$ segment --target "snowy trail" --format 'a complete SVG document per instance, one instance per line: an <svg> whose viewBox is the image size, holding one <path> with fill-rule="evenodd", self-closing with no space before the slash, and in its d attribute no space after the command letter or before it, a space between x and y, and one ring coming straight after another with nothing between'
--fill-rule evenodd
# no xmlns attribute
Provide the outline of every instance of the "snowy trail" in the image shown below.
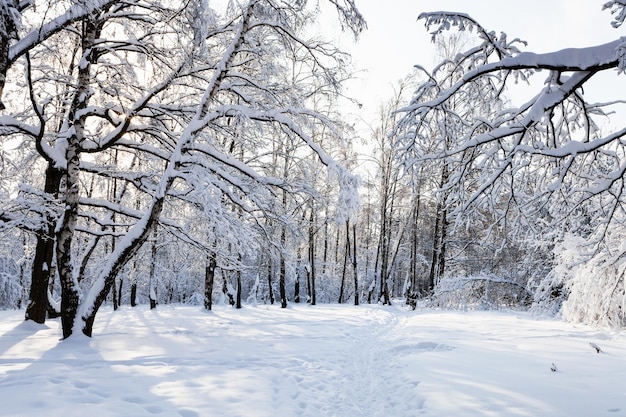
<svg viewBox="0 0 626 417"><path fill-rule="evenodd" d="M0 417L114 417L178 416L187 417L464 417L468 416L547 417L626 417L626 333L617 331L603 331L552 320L539 320L523 314L488 312L412 312L396 307L332 305L315 306L299 305L284 310L274 306L247 307L239 311L222 305L209 314L195 307L163 307L151 312L144 307L101 312L92 340L83 337L59 343L60 331L55 320L41 326L22 322L23 312L0 312ZM596 354L588 342L599 343L604 353ZM554 373L548 368L553 361L559 368Z"/></svg>
<svg viewBox="0 0 626 417"><path fill-rule="evenodd" d="M293 416L312 417L413 416L420 403L415 393L411 402L397 396L399 387L388 338L401 324L394 312L376 307L341 307L331 313L325 308L299 307L285 310L269 307L247 308L239 311L226 308L207 314L193 308L163 308L154 312L134 310L103 314L92 340L80 339L58 343L58 328L54 321L40 328L32 324L20 324L2 335L0 345L0 404L13 397L9 407L0 408L0 416L33 416L48 408L50 416L83 416L87 412L99 416L144 415L219 416ZM42 390L34 396L22 395L23 389ZM406 382L415 390L416 382ZM10 341L9 333L16 334Z"/></svg>

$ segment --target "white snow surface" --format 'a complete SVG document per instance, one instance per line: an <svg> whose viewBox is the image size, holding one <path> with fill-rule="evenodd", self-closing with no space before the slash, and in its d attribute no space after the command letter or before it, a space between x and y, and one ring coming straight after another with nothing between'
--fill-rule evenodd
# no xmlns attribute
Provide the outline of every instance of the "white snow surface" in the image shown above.
<svg viewBox="0 0 626 417"><path fill-rule="evenodd" d="M51 320L43 326L23 321L23 311L0 311L0 416L28 417L115 416L326 417L413 416L559 416L576 417L626 416L626 332L601 330L517 312L410 311L398 306L294 305L285 310L274 306L249 306L239 310L220 305L211 313L197 307L163 306L151 311L146 306L124 307L116 312L103 308L97 318L92 340L82 336L59 342L59 322ZM590 343L598 345L603 351L597 354Z"/></svg>

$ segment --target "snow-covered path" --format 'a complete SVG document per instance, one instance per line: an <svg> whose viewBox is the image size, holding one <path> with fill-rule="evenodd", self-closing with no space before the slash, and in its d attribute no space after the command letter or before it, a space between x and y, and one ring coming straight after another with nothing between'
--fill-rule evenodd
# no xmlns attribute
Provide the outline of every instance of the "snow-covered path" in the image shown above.
<svg viewBox="0 0 626 417"><path fill-rule="evenodd" d="M410 312L399 307L330 305L316 306L298 305L285 310L271 306L247 307L241 310L220 306L210 314L193 307L161 307L154 312L142 307L100 312L92 340L81 337L60 343L58 324L52 320L45 327L22 322L22 312L0 312L0 416L87 416L280 417L551 416L595 416L626 417L626 335L508 313L486 312ZM597 355L588 342L598 343L605 351ZM559 367L557 373L549 370L552 361Z"/></svg>

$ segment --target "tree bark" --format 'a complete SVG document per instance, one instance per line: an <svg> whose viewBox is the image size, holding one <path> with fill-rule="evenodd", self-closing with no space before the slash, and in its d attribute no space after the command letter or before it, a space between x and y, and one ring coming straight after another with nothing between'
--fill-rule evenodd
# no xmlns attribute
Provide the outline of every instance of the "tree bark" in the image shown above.
<svg viewBox="0 0 626 417"><path fill-rule="evenodd" d="M157 251L157 240L158 234L156 224L153 227L153 237L151 247L151 258L149 276L149 297L150 309L154 309L157 307L156 290L157 280L156 273ZM112 287L115 281L115 276L113 276L111 282Z"/></svg>
<svg viewBox="0 0 626 417"><path fill-rule="evenodd" d="M349 235L350 231L349 226L349 220L346 220L346 239L344 247L344 256L342 270L342 276L339 296L338 303L341 304L343 299L345 286L347 267L349 257L350 245L350 240ZM339 235L339 233L336 234Z"/></svg>
<svg viewBox="0 0 626 417"><path fill-rule="evenodd" d="M298 261L296 273L295 277L294 290L294 303L300 303L300 278L302 266L302 247L298 245L297 255ZM304 215L303 218L304 220Z"/></svg>
<svg viewBox="0 0 626 417"><path fill-rule="evenodd" d="M268 262L268 272L267 279L269 292L270 304L273 305L275 301L272 284L272 273L271 256Z"/></svg>
<svg viewBox="0 0 626 417"><path fill-rule="evenodd" d="M31 275L31 283L29 295L29 300L25 314L25 320L32 320L40 324L45 322L46 318L46 313L49 307L48 292L54 254L56 219L49 217L45 219L46 223L37 235L37 240ZM45 173L45 179L44 192L54 198L58 197L63 172L49 163Z"/></svg>
<svg viewBox="0 0 626 417"><path fill-rule="evenodd" d="M436 208L436 216L433 235L433 244L431 265L429 274L428 285L428 291L432 292L435 286L443 275L445 266L445 243L447 231L447 213L444 207L445 196L440 196ZM440 188L444 186L448 180L448 170L446 165L443 166L440 183Z"/></svg>
<svg viewBox="0 0 626 417"><path fill-rule="evenodd" d="M235 304L235 299L230 291L228 287L228 281L225 275L223 269L222 271L222 292L228 299L229 305L234 306Z"/></svg>
<svg viewBox="0 0 626 417"><path fill-rule="evenodd" d="M315 256L315 223L315 217L313 207L310 214L309 229L309 262L310 272L311 301L311 305L316 305L316 279Z"/></svg>
<svg viewBox="0 0 626 417"><path fill-rule="evenodd" d="M286 282L286 274L285 253L286 237L285 226L282 226L281 231L281 241L280 254L279 281L279 288L281 300L281 308L287 308ZM283 194L283 203L285 203L284 199L286 194Z"/></svg>
<svg viewBox="0 0 626 417"><path fill-rule="evenodd" d="M111 257L102 274L99 278L99 284L94 285L90 294L93 298L93 304L86 307L85 311L82 317L84 322L83 327L83 333L91 338L95 317L99 308L105 300L112 286L112 280L116 277L127 262L132 258L147 239L149 234L155 226L159 216L162 211L166 193L162 194L154 198L151 206L148 210L146 214L133 228L137 228L137 233L129 233L119 243L115 253L111 255ZM173 181L173 177L167 180L164 188L168 190ZM135 282L132 286L136 286Z"/></svg>
<svg viewBox="0 0 626 417"><path fill-rule="evenodd" d="M15 13L15 15L18 14L17 7L17 2L13 1L7 1L5 5L7 9L0 18L2 20L2 24L5 33L0 38L0 110L4 110L6 108L2 100L3 91L5 84L6 76L10 65L9 58L9 54L11 39L16 38L17 36L17 30L19 23L14 20L14 13L10 13L12 8Z"/></svg>
<svg viewBox="0 0 626 417"><path fill-rule="evenodd" d="M212 310L212 295L213 291L214 283L215 270L217 265L215 254L211 253L207 255L207 261L205 269L205 281L204 302L204 306L206 310Z"/></svg>
<svg viewBox="0 0 626 417"><path fill-rule="evenodd" d="M94 16L84 19L82 29L82 49L86 65L79 65L77 80L77 88L70 107L69 119L72 124L72 132L68 137L65 157L67 162L67 168L65 172L65 207L61 224L57 236L56 257L62 292L61 297L61 317L63 338L69 337L72 333L79 305L79 294L78 284L73 273L72 250L72 244L78 219L80 174L80 156L81 148L85 135L85 115L81 113L87 106L91 93L90 89L91 73L91 61L94 57L94 46L99 30L99 23Z"/></svg>
<svg viewBox="0 0 626 417"><path fill-rule="evenodd" d="M130 297L130 301L131 307L135 307L137 305L136 300L137 290L137 286L136 282L132 282L131 285Z"/></svg>
<svg viewBox="0 0 626 417"><path fill-rule="evenodd" d="M356 231L356 223L354 223L352 228L353 236L352 242L353 246L352 255L352 262L354 277L354 289L355 293L354 300L354 305L359 305L359 292L357 262L357 254Z"/></svg>
<svg viewBox="0 0 626 417"><path fill-rule="evenodd" d="M241 271L237 271L237 275L236 280L237 284L236 293L236 301L235 306L238 310L242 308L242 296L241 291L242 293Z"/></svg>

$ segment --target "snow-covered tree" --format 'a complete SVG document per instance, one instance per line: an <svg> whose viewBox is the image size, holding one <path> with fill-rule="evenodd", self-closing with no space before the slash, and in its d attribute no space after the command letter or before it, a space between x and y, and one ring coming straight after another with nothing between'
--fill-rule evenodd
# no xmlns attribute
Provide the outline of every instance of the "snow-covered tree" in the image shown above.
<svg viewBox="0 0 626 417"><path fill-rule="evenodd" d="M49 35L39 37L22 53L28 82L12 84L11 95L29 97L24 106L18 108L18 100L5 101L9 113L2 118L4 133L32 144L55 173L55 186L39 194L61 205L50 208L51 218L39 217L40 227L49 229L41 234L54 242L56 266L61 286L61 309L64 338L76 331L91 335L96 313L114 287L117 278L150 237L157 224L171 235L224 261L232 252L243 254L258 241L271 238L264 226L266 218L288 225L294 219L281 210L284 195L312 194L297 178L271 175L265 168L274 144L287 138L300 142L345 185L350 174L313 140L315 131L323 126L332 135L340 134L329 118L308 108L309 98L321 91L332 96L340 87L346 57L329 44L305 37L303 28L317 16L312 5L274 0L252 0L240 5L231 3L223 15L209 8L205 1L189 2L176 9L165 3L136 1L103 2L86 14L72 6L50 21L42 14L31 16L41 30L56 22ZM284 57L298 50L298 63L306 68L310 81L307 85L287 83ZM342 23L358 34L364 23L351 1L333 1ZM98 236L115 237L105 262L94 262L86 270L82 266L107 240ZM54 35L62 33L74 41L71 54L47 55L58 50ZM95 183L120 182L113 193L91 186ZM199 214L201 227L190 227L190 217ZM241 268L241 258L236 261L221 266ZM113 166L108 155L119 154ZM25 26L21 33L27 38L31 32ZM87 237L93 246L81 246ZM88 269L90 277L80 276Z"/></svg>
<svg viewBox="0 0 626 417"><path fill-rule="evenodd" d="M541 54L520 51L520 40L509 40L506 35L488 31L469 16L460 13L436 12L420 15L435 38L452 28L477 34L478 43L468 50L457 55L452 62L459 74L458 79L431 98L417 97L405 108L403 144L409 149L416 137L414 126L424 123L456 101L470 97L476 86L487 88L495 113L476 112L456 115L464 127L451 146L439 149L422 157L438 159L452 168L444 187L458 204L457 214L476 218L486 211L497 222L522 225L517 239L522 239L529 233L565 227L585 237L603 240L607 235L605 231L620 225L624 216L623 195L626 166L623 162L625 127L610 130L602 124L615 103L622 102L617 86L613 90L618 96L599 103L591 102L586 98L584 87L601 73L616 72L621 75L613 81L618 85L626 65L625 55L626 45L623 38L601 45L584 48L572 48ZM520 103L511 103L510 87L515 83L530 81L543 76L545 82L531 98ZM611 9L615 17L613 24L617 28L624 22L626 1L610 1L603 6Z"/></svg>

